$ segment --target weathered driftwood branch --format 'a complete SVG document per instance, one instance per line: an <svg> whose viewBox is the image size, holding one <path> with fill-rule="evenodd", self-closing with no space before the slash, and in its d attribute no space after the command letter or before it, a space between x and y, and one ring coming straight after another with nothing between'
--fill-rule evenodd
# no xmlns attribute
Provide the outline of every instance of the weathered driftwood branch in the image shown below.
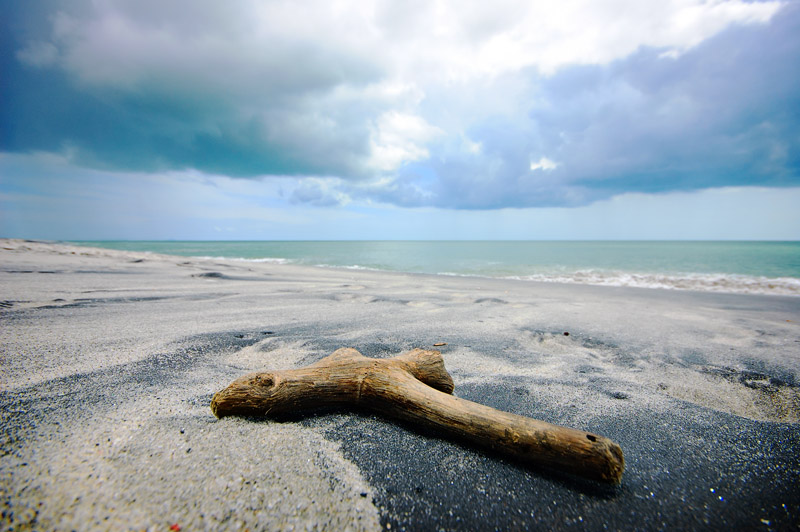
<svg viewBox="0 0 800 532"><path fill-rule="evenodd" d="M533 465L568 471L591 479L616 483L620 482L624 467L623 453L618 445L605 437L505 412L452 396L453 382L445 368L439 351L417 349L391 359L373 359L365 357L353 348L338 349L331 355L310 366L298 369L255 373L239 378L212 397L211 408L215 416L242 415L277 417L294 415L328 406L347 405L365 407L384 414L429 427L511 456Z"/></svg>

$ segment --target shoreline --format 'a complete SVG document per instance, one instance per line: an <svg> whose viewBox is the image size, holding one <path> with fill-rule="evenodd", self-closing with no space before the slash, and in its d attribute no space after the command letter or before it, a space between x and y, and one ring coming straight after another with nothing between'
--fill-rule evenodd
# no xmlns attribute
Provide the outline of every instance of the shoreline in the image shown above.
<svg viewBox="0 0 800 532"><path fill-rule="evenodd" d="M198 260L224 260L248 263L283 263L337 269L346 269L400 273L423 273L437 275L503 279L603 286L626 286L644 288L708 292L800 296L800 278L790 275L769 275L726 270L727 264L719 264L720 270L699 269L695 271L670 268L656 271L647 268L576 265L566 269L548 263L547 250L542 249L544 263L526 267L508 257L495 262L501 268L494 271L485 264L475 271L457 259L451 264L441 263L438 269L427 263L401 263L375 265L369 255L362 255L359 241L321 242L280 241L276 242L196 242L198 248L188 255L185 246L193 243L177 241L170 246L168 242L151 242L150 248L165 246L166 250L182 250L179 255ZM312 258L314 251L306 248L298 256L296 246L336 244L352 248L356 262L344 261L342 255L327 249L327 261L318 262ZM477 244L489 245L494 242L446 241L406 242L372 241L374 245L381 246L397 244L404 245L444 246L443 254L453 251L457 254L466 251L462 246ZM284 253L274 257L236 256L242 253L253 252L253 247L268 245L275 247L261 249L263 253ZM656 242L609 242L581 242L577 244L620 246L660 243ZM775 242L769 243L716 241L707 244L797 244L793 242ZM574 245L574 242L523 242L519 245ZM129 245L135 248L148 242L130 241ZM229 251L231 256L214 255L212 249L217 252ZM412 246L406 253L417 253L421 250ZM78 245L87 246L93 242L80 241ZM510 242L496 242L503 247ZM666 244L686 244L679 242L666 242ZM450 245L456 245L456 249L448 250ZM113 246L105 249L118 249ZM239 247L229 248L231 244Z"/></svg>
<svg viewBox="0 0 800 532"><path fill-rule="evenodd" d="M320 268L312 266L196 259L57 244L1 240L0 247L2 378L0 389L4 454L0 459L0 502L5 526L62 529L86 526L165 529L175 522L186 529L241 525L253 529L313 526L364 530L438 528L443 529L583 526L643 529L718 525L787 528L797 523L800 498L800 300L792 296L724 294ZM243 373L265 368L281 369L308 365L340 347L353 346L367 356L382 357L443 342L441 350L459 396L504 410L603 434L622 444L628 466L622 486L610 491L547 472L526 469L485 452L368 414L344 412L281 423L237 419L216 421L207 406L212 394Z"/></svg>

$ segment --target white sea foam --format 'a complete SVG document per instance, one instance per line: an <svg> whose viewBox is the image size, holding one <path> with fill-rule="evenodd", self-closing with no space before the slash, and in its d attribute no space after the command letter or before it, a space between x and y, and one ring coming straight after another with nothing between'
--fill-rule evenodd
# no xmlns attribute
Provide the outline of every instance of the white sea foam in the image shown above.
<svg viewBox="0 0 800 532"><path fill-rule="evenodd" d="M197 257L197 258L205 260L225 260L246 262L261 263L286 264L294 262L290 259L282 258L255 258L233 257L222 257L224 256L215 257L207 256Z"/></svg>
<svg viewBox="0 0 800 532"><path fill-rule="evenodd" d="M512 275L484 272L480 273L451 271L437 272L437 275L512 279L526 281L644 288L674 290L683 290L726 293L800 296L800 279L791 277L769 277L734 274L698 273L677 273L673 274L655 273L636 273L613 270L585 269L576 271L565 271ZM282 258L203 257L197 257L206 260L230 260L247 262L279 264L303 263L302 260ZM316 267L365 271L396 271L389 268L378 268L354 264L344 265L317 263Z"/></svg>
<svg viewBox="0 0 800 532"><path fill-rule="evenodd" d="M369 271L397 271L395 270L383 269L379 268L369 267L355 264L351 265L346 265L342 266L338 265L322 264L316 265L323 268L344 269L350 270Z"/></svg>
<svg viewBox="0 0 800 532"><path fill-rule="evenodd" d="M374 271L378 271L377 269L373 268L371 268L359 265L349 265L341 267L345 269L355 270ZM338 268L338 266L325 265L323 264L322 263L321 267L336 268Z"/></svg>
<svg viewBox="0 0 800 532"><path fill-rule="evenodd" d="M507 278L532 281L610 286L619 286L676 290L689 290L711 292L753 294L781 295L800 296L800 279L788 277L772 278L730 274L702 274L698 273L680 274L634 273L615 271L582 270L570 273L548 274L536 274L521 276L512 276Z"/></svg>

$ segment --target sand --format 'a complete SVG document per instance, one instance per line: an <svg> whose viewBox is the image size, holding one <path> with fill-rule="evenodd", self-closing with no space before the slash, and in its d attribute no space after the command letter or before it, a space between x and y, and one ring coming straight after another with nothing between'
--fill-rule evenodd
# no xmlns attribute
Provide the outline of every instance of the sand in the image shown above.
<svg viewBox="0 0 800 532"><path fill-rule="evenodd" d="M185 530L250 529L374 530L554 528L624 529L721 528L794 529L800 522L800 298L549 284L521 281L314 268L294 265L195 259L0 239L0 414L2 418L2 455L0 459L0 505L3 527L11 530L166 529L176 524ZM214 418L208 407L211 395L242 374L258 369L299 367L313 362L341 347L354 346L367 356L384 357L440 342L446 366L454 378L456 395L497 408L601 434L618 441L626 455L627 469L620 487L601 486L556 473L527 469L498 456L363 412L325 413L290 422Z"/></svg>

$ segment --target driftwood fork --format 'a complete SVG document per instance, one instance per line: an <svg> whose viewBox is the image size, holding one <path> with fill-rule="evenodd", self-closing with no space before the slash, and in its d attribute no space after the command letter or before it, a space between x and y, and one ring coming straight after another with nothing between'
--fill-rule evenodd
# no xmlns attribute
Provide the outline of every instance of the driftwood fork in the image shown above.
<svg viewBox="0 0 800 532"><path fill-rule="evenodd" d="M329 406L354 406L365 407L383 414L415 423L421 423L447 434L513 457L531 465L566 471L594 480L619 483L624 469L623 453L619 445L605 437L509 413L453 396L453 382L438 351L416 349L390 359L370 359L351 348L343 348L309 366L299 369L253 373L239 378L212 397L211 408L216 417L232 415L264 416L276 418L300 414Z"/></svg>

